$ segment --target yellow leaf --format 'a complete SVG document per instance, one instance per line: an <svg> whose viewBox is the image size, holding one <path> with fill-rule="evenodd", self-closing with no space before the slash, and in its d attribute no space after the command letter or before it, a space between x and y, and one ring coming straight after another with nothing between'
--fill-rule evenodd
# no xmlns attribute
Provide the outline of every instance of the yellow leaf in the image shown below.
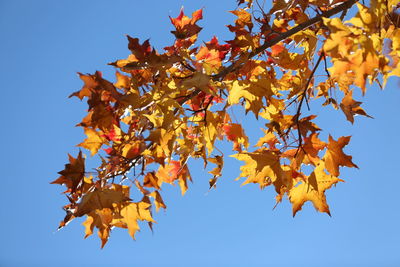
<svg viewBox="0 0 400 267"><path fill-rule="evenodd" d="M231 86L229 90L228 103L232 105L238 104L243 97L246 101L245 109L247 113L250 109L257 117L260 110L265 106L263 102L263 97L268 101L274 93L271 87L271 81L268 79L258 79L253 81L234 81Z"/></svg>
<svg viewBox="0 0 400 267"><path fill-rule="evenodd" d="M161 183L162 185L162 180L159 179L154 172L149 172L144 176L144 180L143 185L146 187L153 187L157 189L160 189Z"/></svg>
<svg viewBox="0 0 400 267"><path fill-rule="evenodd" d="M89 213L97 209L110 208L112 209L114 206L114 204L120 204L128 199L123 193L123 192L110 189L97 189L92 192L85 194L82 199L78 205L77 210L74 215L77 217L79 217Z"/></svg>
<svg viewBox="0 0 400 267"><path fill-rule="evenodd" d="M91 154L92 156L96 154L101 147L102 145L106 143L106 140L103 136L102 138L101 132L97 132L97 131L91 128L84 128L85 133L87 136L87 138L81 143L77 145L91 151Z"/></svg>
<svg viewBox="0 0 400 267"><path fill-rule="evenodd" d="M122 151L122 156L128 159L131 159L136 157L142 153L140 152L143 152L146 146L144 142L141 140L137 140L123 146Z"/></svg>
<svg viewBox="0 0 400 267"><path fill-rule="evenodd" d="M278 140L275 135L271 132L267 130L262 129L265 135L259 139L255 146L257 147L261 147L265 144L269 144L268 145L271 149L275 149L275 146L278 142Z"/></svg>
<svg viewBox="0 0 400 267"><path fill-rule="evenodd" d="M301 181L294 187L289 191L289 199L292 204L293 216L302 208L303 204L307 201L311 201L316 209L321 212L325 212L330 215L329 207L326 201L325 191L335 184L342 180L332 175L326 174L324 170L325 167L323 161L321 161L314 170L308 178L307 181Z"/></svg>
<svg viewBox="0 0 400 267"><path fill-rule="evenodd" d="M262 151L249 153L246 152L233 155L231 156L246 163L244 166L240 167L241 172L240 177L248 178L242 185L250 183L258 183L261 188L269 185L276 181L277 179L281 179L283 175L283 171L280 164L279 157L276 153L266 150Z"/></svg>
<svg viewBox="0 0 400 267"><path fill-rule="evenodd" d="M373 28L374 24L377 23L377 19L374 13L370 11L370 9L363 5L357 2L356 4L359 10L356 16L349 20L348 23L350 23L357 27L361 28L367 31L372 30L371 28Z"/></svg>
<svg viewBox="0 0 400 267"><path fill-rule="evenodd" d="M95 226L98 230L98 235L100 238L102 242L101 248L103 248L106 243L107 243L109 236L109 235L111 228L111 224L113 219L113 215L111 209L105 208L106 209L101 209L93 211L88 214L87 215L87 219L82 223L85 228L85 238L93 234L93 230Z"/></svg>
<svg viewBox="0 0 400 267"><path fill-rule="evenodd" d="M196 72L191 77L184 79L181 83L182 86L188 89L193 88L197 88L203 91L208 94L212 95L217 96L215 90L213 90L213 85L212 87L210 76L201 72Z"/></svg>
<svg viewBox="0 0 400 267"><path fill-rule="evenodd" d="M151 216L150 210L149 209L151 205L148 203L143 202L140 202L136 203L130 203L122 208L120 212L120 213L122 217L122 221L127 225L128 231L132 238L135 239L135 234L140 228L138 224L138 220L146 221L151 222L155 222Z"/></svg>
<svg viewBox="0 0 400 267"><path fill-rule="evenodd" d="M352 162L352 156L347 155L343 152L343 148L349 143L351 136L344 137L340 137L337 142L329 135L329 142L327 146L327 150L324 156L325 165L328 172L335 176L339 176L339 166L354 167L358 168L358 166Z"/></svg>
<svg viewBox="0 0 400 267"><path fill-rule="evenodd" d="M136 203L130 203L130 204L121 209L120 213L122 217L122 220L126 223L128 230L129 233L132 238L135 239L135 234L140 228L138 224L139 216L138 208Z"/></svg>
<svg viewBox="0 0 400 267"><path fill-rule="evenodd" d="M224 116L226 112L212 112L208 110L206 112L206 123L203 123L204 125L201 129L206 145L208 155L210 155L214 149L214 144L216 140L216 139L220 134L220 127L223 121Z"/></svg>

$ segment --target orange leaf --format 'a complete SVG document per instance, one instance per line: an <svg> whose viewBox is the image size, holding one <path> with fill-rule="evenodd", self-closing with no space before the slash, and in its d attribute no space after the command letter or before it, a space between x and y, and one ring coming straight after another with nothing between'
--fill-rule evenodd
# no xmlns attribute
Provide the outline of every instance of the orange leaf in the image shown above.
<svg viewBox="0 0 400 267"><path fill-rule="evenodd" d="M175 26L176 30L171 32L175 35L177 39L185 39L197 34L202 28L195 24L198 20L202 19L202 9L196 11L192 13L192 18L190 18L184 15L183 8L182 8L178 17L174 18L169 17L171 21L174 26Z"/></svg>
<svg viewBox="0 0 400 267"><path fill-rule="evenodd" d="M182 166L180 162L172 160L169 163L164 166L160 166L156 174L156 176L164 182L167 183L173 183L177 179L181 188L182 196L187 190L187 180L191 180L191 176L190 175L189 170L186 165Z"/></svg>
<svg viewBox="0 0 400 267"><path fill-rule="evenodd" d="M241 145L243 145L248 148L248 137L246 136L242 127L240 124L230 123L228 124L223 125L222 129L224 133L227 137L227 139L234 142L234 146L232 150L241 151Z"/></svg>
<svg viewBox="0 0 400 267"><path fill-rule="evenodd" d="M337 142L329 135L329 142L327 146L327 150L324 157L326 169L328 170L328 172L335 176L339 176L339 166L354 167L358 168L358 166L352 162L352 156L347 155L343 152L343 148L349 143L351 136L344 137L340 137Z"/></svg>
<svg viewBox="0 0 400 267"><path fill-rule="evenodd" d="M271 55L274 56L278 55L279 54L283 51L285 50L284 46L280 44L277 44L271 47Z"/></svg>

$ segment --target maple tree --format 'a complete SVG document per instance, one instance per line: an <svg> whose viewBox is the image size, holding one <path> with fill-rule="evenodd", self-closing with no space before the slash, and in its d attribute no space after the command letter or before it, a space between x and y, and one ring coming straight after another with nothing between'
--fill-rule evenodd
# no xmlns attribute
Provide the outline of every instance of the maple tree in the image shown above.
<svg viewBox="0 0 400 267"><path fill-rule="evenodd" d="M233 157L243 163L239 177L244 179L243 184L254 183L263 188L270 186L275 188L277 205L286 195L293 206L293 216L300 210L305 202L310 201L318 211L330 214L324 191L344 180L340 179L340 167L358 167L343 150L350 141L350 136L336 138L329 135L327 140L321 140L319 127L315 122L316 115L303 115L313 101L341 110L349 122L353 123L356 115L369 116L358 101L353 98L353 92L365 93L368 85L376 84L383 88L390 76L400 76L400 5L397 0L372 0L367 4L352 0L275 0L268 12L255 0L237 0L237 9L231 12L236 18L232 24L227 26L234 38L222 43L215 37L204 43L198 42L198 35L202 28L198 24L203 17L202 8L187 16L182 9L177 17L170 20L174 28L171 32L175 37L174 43L161 52L154 49L148 40L144 41L128 36L129 57L109 63L117 69L115 83L108 81L98 71L93 74L78 74L84 84L82 88L71 95L88 101L88 113L78 125L82 127L87 137L79 146L88 150L91 156L99 155L100 163L95 172L88 172L82 151L75 157L69 155L69 162L52 183L65 185L67 189L64 193L70 202L64 206L66 215L59 229L75 218L85 216L85 237L91 235L96 227L103 246L107 243L112 227L127 228L133 239L139 228L139 221L147 222L152 228L154 211L166 208L161 189L164 184L179 184L183 195L192 179L189 166L190 158L203 160L205 169L208 164L213 165L209 179L210 189L215 187L223 169L225 156L218 148L218 142L224 140L232 143ZM230 115L233 107L244 108L246 114L252 113L263 128L263 136L258 140L250 140L241 124L233 120Z"/></svg>

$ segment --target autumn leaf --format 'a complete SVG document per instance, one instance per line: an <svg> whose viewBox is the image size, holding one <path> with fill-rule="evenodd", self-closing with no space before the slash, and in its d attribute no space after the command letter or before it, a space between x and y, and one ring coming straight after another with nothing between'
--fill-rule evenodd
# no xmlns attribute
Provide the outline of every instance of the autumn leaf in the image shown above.
<svg viewBox="0 0 400 267"><path fill-rule="evenodd" d="M62 175L59 178L52 182L50 183L55 184L65 185L72 192L76 191L79 186L82 185L82 182L84 178L85 172L85 160L82 155L82 151L81 153L80 151L77 158L75 158L68 154L69 158L69 162L71 163L65 165L65 169L58 173Z"/></svg>
<svg viewBox="0 0 400 267"><path fill-rule="evenodd" d="M211 75L212 73L216 73L220 68L222 65L222 60L223 60L230 49L230 45L221 45L218 43L218 39L214 36L212 40L209 42L205 43L205 46L201 47L197 55L196 54L196 59L200 62L202 62L202 65L205 70L206 74Z"/></svg>
<svg viewBox="0 0 400 267"><path fill-rule="evenodd" d="M159 211L160 208L166 209L167 207L164 202L162 198L160 193L157 191L153 191L149 196L153 197L155 206L156 207L156 211Z"/></svg>
<svg viewBox="0 0 400 267"><path fill-rule="evenodd" d="M129 89L131 84L130 79L128 76L124 75L117 71L116 74L117 82L113 85L118 88L122 88Z"/></svg>
<svg viewBox="0 0 400 267"><path fill-rule="evenodd" d="M363 102L355 101L352 96L353 91L349 91L342 100L340 107L343 112L345 115L347 120L351 122L353 125L354 121L354 116L357 115L362 115L371 118L373 118L367 114L360 106Z"/></svg>
<svg viewBox="0 0 400 267"><path fill-rule="evenodd" d="M271 150L277 149L276 148L276 144L279 142L276 136L271 132L267 130L262 129L265 135L259 139L256 145L254 146L258 147L262 147L265 144L267 144Z"/></svg>
<svg viewBox="0 0 400 267"><path fill-rule="evenodd" d="M78 146L85 148L91 151L91 154L92 156L96 154L103 144L105 144L106 140L102 137L102 134L90 128L84 128L86 136L87 134L87 139L85 139L83 143L78 144Z"/></svg>
<svg viewBox="0 0 400 267"><path fill-rule="evenodd" d="M110 225L113 219L113 215L111 209L105 208L106 209L96 210L91 212L87 215L87 219L83 222L83 226L85 227L85 238L93 234L94 227L98 228L98 235L102 242L101 247L102 249L108 240L111 229L111 225Z"/></svg>
<svg viewBox="0 0 400 267"><path fill-rule="evenodd" d="M276 56L281 53L285 49L283 45L278 44L271 47L271 54L272 56Z"/></svg>
<svg viewBox="0 0 400 267"><path fill-rule="evenodd" d="M339 166L353 167L357 168L359 167L352 162L352 156L347 155L343 152L343 148L349 143L351 136L344 137L340 137L336 142L330 135L329 137L329 141L327 146L327 150L324 156L325 164L326 168L328 172L335 176L339 176Z"/></svg>
<svg viewBox="0 0 400 267"><path fill-rule="evenodd" d="M299 181L297 185L290 191L289 196L290 202L292 203L293 213L293 217L300 210L305 202L310 201L312 202L316 210L327 213L328 215L332 215L330 213L329 207L326 201L325 191L340 181L344 181L334 176L326 174L324 170L325 167L323 162L321 161L310 175L306 181Z"/></svg>
<svg viewBox="0 0 400 267"><path fill-rule="evenodd" d="M134 57L135 57L136 61L140 61L144 59L150 55L153 51L153 49L150 44L149 40L144 41L141 45L139 42L139 39L137 38L133 38L128 35L127 34L128 44L128 48L131 52ZM132 61L135 61L133 58Z"/></svg>
<svg viewBox="0 0 400 267"><path fill-rule="evenodd" d="M307 164L307 165L311 164L315 166L318 164L320 160L319 153L326 148L327 144L319 139L318 133L312 133L311 135L305 138L302 145L302 148L291 149L284 152L281 156L291 159L291 165L294 170L299 170L303 164Z"/></svg>
<svg viewBox="0 0 400 267"><path fill-rule="evenodd" d="M143 183L145 187L154 187L154 188L159 190L162 183L162 180L159 179L154 172L148 172L144 177L144 181Z"/></svg>
<svg viewBox="0 0 400 267"><path fill-rule="evenodd" d="M122 216L121 221L121 222L125 223L129 233L132 238L135 239L135 233L140 230L139 223L138 225L138 220L146 221L151 222L155 222L152 217L149 209L151 205L147 203L143 202L139 202L137 203L130 203L122 208L120 212L121 216Z"/></svg>
<svg viewBox="0 0 400 267"><path fill-rule="evenodd" d="M236 26L241 27L241 28L246 26L251 30L253 26L252 20L252 16L251 15L247 10L243 9L236 9L238 10L230 11L230 12L238 17L237 18L235 21Z"/></svg>
<svg viewBox="0 0 400 267"><path fill-rule="evenodd" d="M215 95L216 97L216 93L213 89L210 77L211 76L209 76L203 73L197 72L188 78L183 80L181 84L184 87L189 89L194 87L197 88L210 95Z"/></svg>
<svg viewBox="0 0 400 267"><path fill-rule="evenodd" d="M218 156L208 158L207 160L212 163L216 164L217 166L209 172L209 173L213 175L213 178L209 180L210 189L216 187L216 183L218 178L219 177L223 174L221 174L223 168L224 160L223 162L223 158L224 157L216 155Z"/></svg>
<svg viewBox="0 0 400 267"><path fill-rule="evenodd" d="M241 146L243 145L246 149L249 145L248 141L248 137L246 136L242 127L240 124L230 123L228 123L224 125L223 124L222 129L224 133L228 139L229 140L234 142L234 145L233 150L240 151L242 150Z"/></svg>
<svg viewBox="0 0 400 267"><path fill-rule="evenodd" d="M146 146L143 140L136 140L123 146L122 151L122 156L128 159L131 159L136 157L139 155L144 151Z"/></svg>
<svg viewBox="0 0 400 267"><path fill-rule="evenodd" d="M171 33L173 33L177 39L183 39L188 38L199 33L202 28L197 25L196 22L201 19L202 19L202 9L196 11L192 13L192 18L187 17L184 13L183 8L182 8L178 17L174 18L170 17L171 23L175 26L176 30L175 31L171 31Z"/></svg>
<svg viewBox="0 0 400 267"><path fill-rule="evenodd" d="M111 209L115 207L115 205L120 204L129 199L122 193L124 192L108 189L104 189L102 190L95 190L85 195L80 202L77 207L77 211L75 213L75 217L80 217L93 211L98 209L102 209L107 208Z"/></svg>
<svg viewBox="0 0 400 267"><path fill-rule="evenodd" d="M181 188L182 195L184 195L187 190L187 180L191 180L191 176L190 175L189 170L186 165L183 165L183 167L179 161L170 161L169 163L164 166L160 166L160 167L155 175L164 182L172 184L177 179Z"/></svg>
<svg viewBox="0 0 400 267"><path fill-rule="evenodd" d="M262 188L271 184L277 180L282 179L283 171L281 167L279 157L276 153L265 150L264 151L249 153L245 152L232 155L232 157L245 162L245 165L240 168L241 172L240 177L247 178L242 185L250 183L258 183L261 188Z"/></svg>

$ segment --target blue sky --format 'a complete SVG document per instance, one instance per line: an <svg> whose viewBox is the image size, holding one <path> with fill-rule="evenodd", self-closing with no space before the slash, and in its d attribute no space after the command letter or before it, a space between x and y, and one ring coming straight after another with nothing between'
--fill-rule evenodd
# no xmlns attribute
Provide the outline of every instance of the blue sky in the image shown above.
<svg viewBox="0 0 400 267"><path fill-rule="evenodd" d="M400 177L397 171L400 146L398 141L400 104L399 79L392 79L384 92L372 87L366 94L364 107L374 119L357 117L354 126L344 120L344 115L332 109L325 111L315 110L325 134L331 133L335 138L344 135L352 135L352 141L346 150L361 169L342 170L342 177L347 181L329 191L327 195L333 217L317 213L309 203L293 218L288 200L274 209L274 193L272 189L261 191L254 185L240 186L240 182L234 181L239 173L239 162L229 160L216 190L208 192L208 175L199 167L202 163L194 163L192 170L194 182L186 195L182 198L178 187L168 186L163 189L168 209L155 215L157 222L153 233L145 227L137 236L137 241L133 241L124 229L116 229L104 249L100 251L100 242L96 235L84 240L84 229L79 218L60 231L55 231L65 212L61 208L66 202L61 186L49 185L67 161L67 152L75 156L79 150L74 146L83 140L83 131L75 126L85 113L86 105L78 100L66 98L71 93L81 88L81 82L75 72L92 73L98 69L109 79L114 79L114 69L105 64L128 55L125 33L143 40L148 38L159 49L172 43L171 26L168 16L176 17L182 4L187 14L204 7L204 20L199 24L204 27L199 39L207 41L215 34L222 40L230 38L229 32L224 26L234 19L227 11L235 8L235 1L177 1L96 1L92 0L46 1L2 0L0 4L0 73L4 103L0 106L2 123L1 183L0 266L245 266L400 266L399 196ZM261 125L252 127L257 131Z"/></svg>

